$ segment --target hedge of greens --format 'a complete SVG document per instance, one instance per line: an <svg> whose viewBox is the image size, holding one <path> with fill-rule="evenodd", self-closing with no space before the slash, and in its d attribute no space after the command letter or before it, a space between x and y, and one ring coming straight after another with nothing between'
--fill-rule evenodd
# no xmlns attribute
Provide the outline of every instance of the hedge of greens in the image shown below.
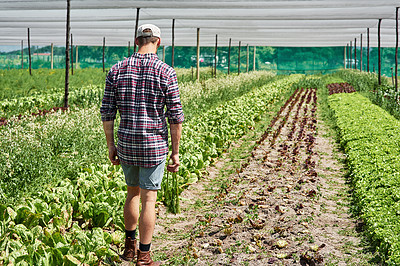
<svg viewBox="0 0 400 266"><path fill-rule="evenodd" d="M378 105L387 111L398 119L400 119L400 93L396 91L396 90L392 84L391 79L383 76L381 78L381 86L378 82L378 77L376 73L361 72L357 70L342 70L332 75L342 78L346 82L350 84L359 92L364 96L370 99L373 103Z"/></svg>
<svg viewBox="0 0 400 266"><path fill-rule="evenodd" d="M371 101L357 93L349 94L336 94L329 96L329 105L333 109L340 135L340 142L346 152L354 191L355 207L366 224L367 234L383 256L388 264L395 265L400 265L400 144L400 122L383 109L371 103Z"/></svg>

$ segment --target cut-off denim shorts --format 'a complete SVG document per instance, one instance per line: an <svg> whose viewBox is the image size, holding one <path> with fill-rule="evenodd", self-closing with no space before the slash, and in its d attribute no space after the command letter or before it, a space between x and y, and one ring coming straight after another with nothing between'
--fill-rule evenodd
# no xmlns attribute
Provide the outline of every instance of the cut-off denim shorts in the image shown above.
<svg viewBox="0 0 400 266"><path fill-rule="evenodd" d="M141 167L133 165L121 164L124 173L127 186L131 186L134 187L138 186L143 189L152 190L161 190L161 184L164 172L166 158L160 164L150 168Z"/></svg>

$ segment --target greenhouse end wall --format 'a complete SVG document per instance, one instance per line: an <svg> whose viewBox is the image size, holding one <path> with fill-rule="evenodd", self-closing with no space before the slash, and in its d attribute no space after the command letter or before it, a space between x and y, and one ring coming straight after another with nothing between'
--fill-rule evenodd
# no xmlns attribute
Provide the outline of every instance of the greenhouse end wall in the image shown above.
<svg viewBox="0 0 400 266"><path fill-rule="evenodd" d="M361 61L361 50L357 46L357 60L347 58L345 62L345 47L263 47L257 46L256 51L255 70L270 70L275 71L279 74L291 74L295 73L308 74L330 73L343 68L354 68L357 62L357 69L360 69ZM75 45L72 53L73 57L74 68L103 68L103 46L79 46L77 54ZM196 47L175 47L174 67L187 68L196 67ZM35 46L31 47L32 69L45 68L51 68L51 46L40 47ZM133 53L133 47L105 47L105 68L108 69L117 62L122 60ZM22 69L21 50L0 54L0 69ZM395 65L395 48L381 48L382 60L382 75L392 76L392 69ZM240 52L240 72L253 71L254 47L250 45L247 66L247 46L242 46ZM200 54L200 67L206 67L214 66L215 47L202 47ZM228 47L218 47L217 60L217 70L224 72L228 72ZM65 47L54 47L53 62L53 68L58 69L65 67ZM233 73L238 71L238 57L239 47L231 47L230 71ZM370 48L370 59L369 70L378 72L378 48ZM165 58L166 63L171 64L172 47L166 45L163 57L163 47L159 48L157 53L160 59ZM29 64L28 57L28 49L24 47L23 56L23 68L27 69ZM364 47L362 63L363 70L367 70L367 51ZM75 59L78 54L78 60Z"/></svg>

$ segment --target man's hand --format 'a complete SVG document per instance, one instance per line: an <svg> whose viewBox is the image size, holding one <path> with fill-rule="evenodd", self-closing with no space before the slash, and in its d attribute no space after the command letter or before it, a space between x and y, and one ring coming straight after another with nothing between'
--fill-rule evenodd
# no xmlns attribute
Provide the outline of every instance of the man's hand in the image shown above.
<svg viewBox="0 0 400 266"><path fill-rule="evenodd" d="M114 145L109 147L109 158L113 165L119 165L120 163L120 161L118 157L117 156L117 149Z"/></svg>
<svg viewBox="0 0 400 266"><path fill-rule="evenodd" d="M179 161L179 154L172 154L168 162L167 169L170 172L177 172L180 164Z"/></svg>

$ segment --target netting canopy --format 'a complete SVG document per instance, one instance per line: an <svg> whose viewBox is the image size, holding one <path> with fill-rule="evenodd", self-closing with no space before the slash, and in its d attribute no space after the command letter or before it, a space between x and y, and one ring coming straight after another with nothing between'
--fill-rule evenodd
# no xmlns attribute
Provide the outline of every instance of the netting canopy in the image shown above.
<svg viewBox="0 0 400 266"><path fill-rule="evenodd" d="M140 8L139 24L150 23L158 25L162 32L162 43L170 46L172 38L172 20L175 19L175 46L196 46L197 28L200 28L200 46L211 46L215 45L215 35L218 35L218 44L227 46L230 37L235 45L238 41L253 46L289 46L300 47L345 46L363 33L364 44L368 27L370 31L370 46L377 46L378 19L382 19L381 30L382 46L391 47L395 46L395 11L400 2L393 0L356 0L260 1L249 1L231 0L227 1L197 0L154 0L144 1L122 0L71 0L71 31L76 45L102 45L103 36L109 46L126 46L128 42L133 40L137 8ZM18 45L20 41L27 39L27 27L31 32L31 43L35 45L47 45L51 43L58 45L65 45L67 0L0 0L0 45Z"/></svg>

